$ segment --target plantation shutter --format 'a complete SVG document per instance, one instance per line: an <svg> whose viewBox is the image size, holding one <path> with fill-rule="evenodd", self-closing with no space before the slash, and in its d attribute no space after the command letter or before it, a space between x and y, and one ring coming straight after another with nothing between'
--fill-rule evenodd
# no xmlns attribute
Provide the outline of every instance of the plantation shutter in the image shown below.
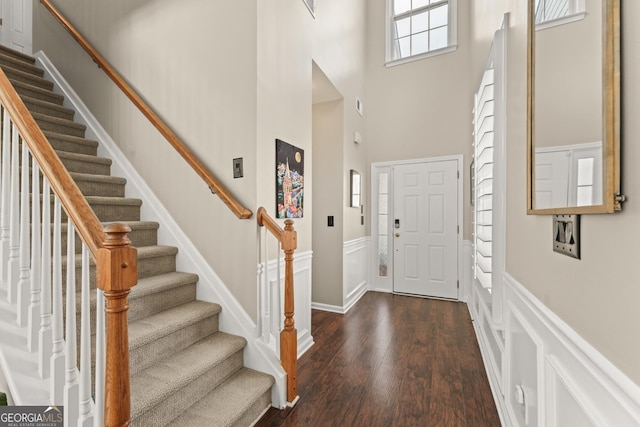
<svg viewBox="0 0 640 427"><path fill-rule="evenodd" d="M473 145L474 161L474 210L475 276L484 288L490 289L492 285L492 236L494 161L494 71L492 67L485 71L475 98L474 117L474 141Z"/></svg>

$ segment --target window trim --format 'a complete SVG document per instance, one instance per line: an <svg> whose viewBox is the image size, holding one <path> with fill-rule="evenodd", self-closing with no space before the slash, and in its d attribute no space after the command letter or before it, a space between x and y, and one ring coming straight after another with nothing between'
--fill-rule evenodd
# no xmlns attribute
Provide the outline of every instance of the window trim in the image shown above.
<svg viewBox="0 0 640 427"><path fill-rule="evenodd" d="M456 50L458 46L457 41L457 0L447 0L449 10L447 27L448 33L448 46L418 54L402 58L394 59L392 55L394 39L393 34L393 24L395 16L393 12L394 0L387 0L385 33L386 37L385 50L385 66L390 67L407 63L452 52Z"/></svg>

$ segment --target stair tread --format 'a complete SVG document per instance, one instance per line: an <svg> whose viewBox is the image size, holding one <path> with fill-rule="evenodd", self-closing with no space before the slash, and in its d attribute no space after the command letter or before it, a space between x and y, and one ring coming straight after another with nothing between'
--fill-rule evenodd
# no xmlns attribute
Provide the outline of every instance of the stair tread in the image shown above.
<svg viewBox="0 0 640 427"><path fill-rule="evenodd" d="M160 361L140 373L132 375L131 380L132 409L131 414L132 418L161 403L185 386L245 347L247 342L244 338L222 332L217 332Z"/></svg>
<svg viewBox="0 0 640 427"><path fill-rule="evenodd" d="M2 65L2 68L9 79L13 83L16 78L22 78L35 83L32 85L45 88L52 89L54 85L53 82L39 75L6 65ZM17 76L19 77L12 77Z"/></svg>
<svg viewBox="0 0 640 427"><path fill-rule="evenodd" d="M101 157L64 151L56 151L56 152L61 159L77 160L78 161L94 163L102 164L111 166L112 160L108 158Z"/></svg>
<svg viewBox="0 0 640 427"><path fill-rule="evenodd" d="M49 89L45 89L38 86L31 85L20 81L11 81L12 85L17 88L21 88L30 90L41 94L51 98L58 99L61 104L64 99L64 95L56 93Z"/></svg>
<svg viewBox="0 0 640 427"><path fill-rule="evenodd" d="M76 122L72 120L57 117L41 113L35 113L35 112L31 115L37 120L46 121L78 129L86 130L86 126L82 124Z"/></svg>
<svg viewBox="0 0 640 427"><path fill-rule="evenodd" d="M97 141L85 138L56 132L46 130L42 132L47 138L67 140L73 142L92 146L97 147L99 146L99 142Z"/></svg>
<svg viewBox="0 0 640 427"><path fill-rule="evenodd" d="M139 279L137 285L133 287L130 296L131 299L135 298L139 298L156 293L161 292L188 284L197 282L199 278L197 274L182 272L172 272L155 276Z"/></svg>
<svg viewBox="0 0 640 427"><path fill-rule="evenodd" d="M24 62L32 64L35 64L36 59L32 56L10 48L3 45L0 45L0 54L10 57L17 57L21 58Z"/></svg>
<svg viewBox="0 0 640 427"><path fill-rule="evenodd" d="M104 226L115 223L128 225L133 229L155 229L159 228L159 223L154 221L148 221L143 220L139 221L110 221L100 223ZM67 223L65 222L60 225L63 233L66 233L67 227Z"/></svg>
<svg viewBox="0 0 640 427"><path fill-rule="evenodd" d="M147 246L137 247L137 259L139 260L152 258L160 256L170 256L174 255L178 253L178 247L159 245L154 245L152 246ZM77 253L75 254L76 262L77 266L81 265L81 254ZM64 266L66 263L67 255L62 255L61 257ZM90 260L90 265L96 265L92 257Z"/></svg>
<svg viewBox="0 0 640 427"><path fill-rule="evenodd" d="M142 200L137 198L118 197L102 196L84 196L91 206L91 204L104 204L123 205L142 206ZM115 222L114 220L109 222Z"/></svg>
<svg viewBox="0 0 640 427"><path fill-rule="evenodd" d="M208 317L216 315L222 310L218 304L201 301L194 301L171 309L134 321L129 324L129 347L131 351L172 333Z"/></svg>
<svg viewBox="0 0 640 427"><path fill-rule="evenodd" d="M21 69L25 71L29 72L40 77L44 77L44 69L39 68L35 65L35 61L25 61L23 57L23 59L19 59L14 56L6 54L4 51L0 51L0 57L6 64L2 66L8 66L15 69Z"/></svg>
<svg viewBox="0 0 640 427"><path fill-rule="evenodd" d="M210 392L176 419L172 421L172 425L178 425L182 427L219 426L231 426L255 403L257 399L270 389L274 382L272 376L247 368L242 368L223 383Z"/></svg>
<svg viewBox="0 0 640 427"><path fill-rule="evenodd" d="M63 105L31 97L32 96L24 95L20 98L26 103L30 103L40 105L49 108L61 111L67 113L75 113L75 111L65 107Z"/></svg>
<svg viewBox="0 0 640 427"><path fill-rule="evenodd" d="M87 181L100 182L122 184L126 184L127 180L121 177L106 175L100 175L87 173L75 172L70 172L71 177L76 181Z"/></svg>

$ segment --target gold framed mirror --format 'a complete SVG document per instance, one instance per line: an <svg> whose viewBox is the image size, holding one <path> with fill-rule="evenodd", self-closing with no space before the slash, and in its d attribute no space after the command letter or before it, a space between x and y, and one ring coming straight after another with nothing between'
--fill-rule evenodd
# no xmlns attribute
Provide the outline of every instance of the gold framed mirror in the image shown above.
<svg viewBox="0 0 640 427"><path fill-rule="evenodd" d="M578 214L611 213L621 210L624 198L620 193L620 0L528 0L528 32L527 55L528 59L527 158L527 214Z"/></svg>

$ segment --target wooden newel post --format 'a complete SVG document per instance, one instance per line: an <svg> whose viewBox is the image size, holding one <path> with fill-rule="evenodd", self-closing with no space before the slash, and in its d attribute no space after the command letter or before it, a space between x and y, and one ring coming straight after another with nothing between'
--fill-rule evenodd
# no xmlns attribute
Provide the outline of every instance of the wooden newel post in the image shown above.
<svg viewBox="0 0 640 427"><path fill-rule="evenodd" d="M280 338L281 342L280 353L281 362L284 369L287 374L287 402L294 402L297 396L297 371L296 367L297 357L297 332L295 328L294 315L294 291L293 268L293 254L297 246L297 234L293 227L293 220L286 220L284 229L281 240L282 248L285 253L285 281L284 304L284 316L285 314L284 328L281 332Z"/></svg>
<svg viewBox="0 0 640 427"><path fill-rule="evenodd" d="M104 291L106 302L106 355L105 378L105 402L104 423L105 427L128 426L130 422L130 386L128 329L127 312L129 308L128 297L130 290L137 282L138 275L137 266L137 250L133 248L127 234L132 230L128 226L121 224L111 224L105 228L106 237L103 248L98 251L97 258L98 287Z"/></svg>

